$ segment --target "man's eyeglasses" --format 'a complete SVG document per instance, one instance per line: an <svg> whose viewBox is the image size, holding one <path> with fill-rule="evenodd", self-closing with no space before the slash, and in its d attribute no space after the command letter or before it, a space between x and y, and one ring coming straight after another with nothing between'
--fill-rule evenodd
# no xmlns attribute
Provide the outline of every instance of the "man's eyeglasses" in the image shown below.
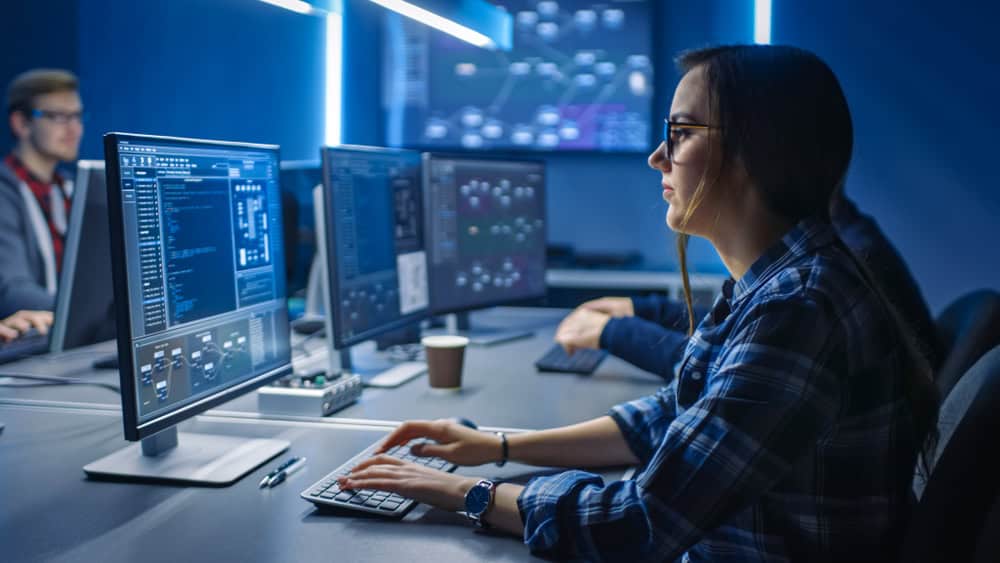
<svg viewBox="0 0 1000 563"><path fill-rule="evenodd" d="M674 152L677 141L689 133L693 130L705 130L714 129L714 127L705 124L682 122L675 122L664 118L663 140L666 146L666 152L667 158L671 163L675 163L674 158Z"/></svg>
<svg viewBox="0 0 1000 563"><path fill-rule="evenodd" d="M86 114L80 111L72 112L67 112L51 110L33 109L29 114L34 118L41 118L48 119L58 124L68 124L74 121L82 123L86 120Z"/></svg>

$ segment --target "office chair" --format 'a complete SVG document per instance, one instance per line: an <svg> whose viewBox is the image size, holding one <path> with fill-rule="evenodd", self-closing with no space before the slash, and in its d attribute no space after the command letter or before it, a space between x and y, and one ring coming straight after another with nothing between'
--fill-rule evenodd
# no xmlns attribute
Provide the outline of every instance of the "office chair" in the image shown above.
<svg viewBox="0 0 1000 563"><path fill-rule="evenodd" d="M995 563L1000 557L1000 499L996 499L990 512L984 523L975 552L974 563Z"/></svg>
<svg viewBox="0 0 1000 563"><path fill-rule="evenodd" d="M971 561L983 529L1000 491L1000 448L996 448L1000 440L1000 346L994 348L973 365L944 401L939 418L940 443L932 471L904 535L900 561L909 563Z"/></svg>
<svg viewBox="0 0 1000 563"><path fill-rule="evenodd" d="M935 379L942 396L947 396L962 375L987 351L1000 344L1000 293L993 290L983 289L968 293L951 303L938 317L936 322L944 358L935 375Z"/></svg>

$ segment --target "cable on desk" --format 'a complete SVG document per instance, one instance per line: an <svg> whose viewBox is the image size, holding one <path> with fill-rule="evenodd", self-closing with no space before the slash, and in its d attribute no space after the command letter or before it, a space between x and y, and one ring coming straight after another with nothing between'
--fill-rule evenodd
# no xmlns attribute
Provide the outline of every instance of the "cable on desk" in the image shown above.
<svg viewBox="0 0 1000 563"><path fill-rule="evenodd" d="M120 394L121 390L119 386L114 384L87 380L78 378L51 376L47 376L32 374L22 374L6 373L0 372L0 379L6 378L27 380L39 382L34 384L20 384L4 383L0 382L0 387L25 387L41 385L90 385L105 388Z"/></svg>
<svg viewBox="0 0 1000 563"><path fill-rule="evenodd" d="M307 335L299 342L291 346L292 350L297 350L303 352L303 357L307 357L312 355L311 351L305 348L305 344L314 338L325 337L325 329L320 329Z"/></svg>

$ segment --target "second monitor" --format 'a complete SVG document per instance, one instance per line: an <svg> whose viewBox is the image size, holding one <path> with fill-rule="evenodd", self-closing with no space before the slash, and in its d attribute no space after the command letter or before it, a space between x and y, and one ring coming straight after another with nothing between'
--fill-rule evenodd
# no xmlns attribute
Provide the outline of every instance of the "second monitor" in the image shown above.
<svg viewBox="0 0 1000 563"><path fill-rule="evenodd" d="M323 185L317 208L324 212L317 219L317 235L326 264L326 316L333 347L339 352L340 369L361 375L368 385L392 386L426 371L424 362L406 362L395 365L373 354L352 356L351 347L385 333L419 321L429 314L429 298L420 183L420 154L412 151L343 146L322 149Z"/></svg>
<svg viewBox="0 0 1000 563"><path fill-rule="evenodd" d="M505 160L427 153L423 157L425 223L427 227L430 297L433 314L459 313L458 328L467 335L472 343L489 344L525 335L524 331L485 327L468 327L467 311L524 300L544 297L546 292L545 272L546 262L545 170L543 162L532 160Z"/></svg>

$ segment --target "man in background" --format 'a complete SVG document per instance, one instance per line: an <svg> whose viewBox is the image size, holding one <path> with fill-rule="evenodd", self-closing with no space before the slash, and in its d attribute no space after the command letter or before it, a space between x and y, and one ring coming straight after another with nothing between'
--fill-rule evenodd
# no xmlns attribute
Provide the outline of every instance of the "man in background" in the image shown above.
<svg viewBox="0 0 1000 563"><path fill-rule="evenodd" d="M56 172L57 164L76 161L83 132L83 109L77 79L72 73L63 70L35 69L17 76L8 86L7 97L8 125L17 145L0 163L0 319L22 310L53 310L57 282L61 263L73 183Z"/></svg>

